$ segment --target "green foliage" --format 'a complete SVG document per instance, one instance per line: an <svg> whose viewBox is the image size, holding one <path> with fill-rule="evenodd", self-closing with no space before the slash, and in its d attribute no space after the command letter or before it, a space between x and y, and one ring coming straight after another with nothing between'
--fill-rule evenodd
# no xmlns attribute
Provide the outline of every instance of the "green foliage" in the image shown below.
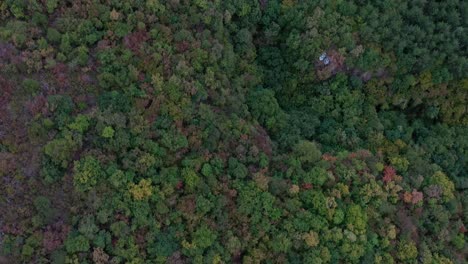
<svg viewBox="0 0 468 264"><path fill-rule="evenodd" d="M16 263L232 263L459 263L466 254L467 203L468 93L464 4L460 1L293 1L188 1L170 0L108 1L0 0L0 139L0 216L2 238L0 255Z"/></svg>
<svg viewBox="0 0 468 264"><path fill-rule="evenodd" d="M114 236L121 238L121 237L125 237L129 232L129 228L126 223L122 221L117 221L119 222L115 222L110 225L110 230Z"/></svg>
<svg viewBox="0 0 468 264"><path fill-rule="evenodd" d="M232 177L241 179L246 177L248 173L247 169L244 164L240 163L237 159L233 158L230 158L229 161L229 172L232 176Z"/></svg>
<svg viewBox="0 0 468 264"><path fill-rule="evenodd" d="M70 35L67 33L66 33L62 35L60 45L60 50L63 54L67 54L67 53L71 52L72 48L71 44Z"/></svg>
<svg viewBox="0 0 468 264"><path fill-rule="evenodd" d="M46 5L48 13L53 13L56 8L57 8L58 4L58 0L47 0L46 3Z"/></svg>
<svg viewBox="0 0 468 264"><path fill-rule="evenodd" d="M248 103L251 110L252 116L261 124L274 133L282 129L285 125L286 119L286 115L281 109L276 99L273 91L266 89L258 89L252 93L249 97Z"/></svg>
<svg viewBox="0 0 468 264"><path fill-rule="evenodd" d="M89 49L84 46L80 46L73 52L77 55L74 56L76 61L78 65L82 66L86 66L88 62L89 59L88 50Z"/></svg>
<svg viewBox="0 0 468 264"><path fill-rule="evenodd" d="M24 17L24 11L22 6L20 5L13 4L10 8L10 10L12 13L16 18L20 18Z"/></svg>
<svg viewBox="0 0 468 264"><path fill-rule="evenodd" d="M455 247L460 250L463 249L466 243L465 239L463 234L458 234L453 238L451 242L452 242Z"/></svg>
<svg viewBox="0 0 468 264"><path fill-rule="evenodd" d="M179 150L188 146L188 142L186 137L178 131L174 129L171 129L171 131L165 132L163 132L161 140L161 144L165 147L171 151L175 151Z"/></svg>
<svg viewBox="0 0 468 264"><path fill-rule="evenodd" d="M93 216L86 216L88 217L84 217L80 222L78 230L81 234L85 236L88 240L92 240L97 232L99 231L98 226L93 222L95 221Z"/></svg>
<svg viewBox="0 0 468 264"><path fill-rule="evenodd" d="M28 93L29 94L36 94L39 90L40 89L40 85L38 81L31 79L25 79L22 84L24 91Z"/></svg>
<svg viewBox="0 0 468 264"><path fill-rule="evenodd" d="M281 233L273 238L271 244L271 245L273 252L282 252L284 253L288 252L292 244L291 240L288 238L286 234Z"/></svg>
<svg viewBox="0 0 468 264"><path fill-rule="evenodd" d="M90 125L90 120L87 116L79 114L75 119L76 120L72 123L68 125L68 129L69 127L72 131L73 130L77 131L82 134L85 132L86 132Z"/></svg>
<svg viewBox="0 0 468 264"><path fill-rule="evenodd" d="M81 235L77 235L75 236L70 236L66 239L65 244L66 251L69 253L85 252L89 250L90 248L89 242L87 238L85 236Z"/></svg>
<svg viewBox="0 0 468 264"><path fill-rule="evenodd" d="M200 178L197 174L196 172L191 169L187 168L186 168L182 170L182 176L184 180L184 182L189 190L194 190L194 189L199 183L201 179Z"/></svg>
<svg viewBox="0 0 468 264"><path fill-rule="evenodd" d="M442 190L442 195L443 201L447 202L452 199L454 198L454 194L455 188L454 184L443 172L439 171L436 171L432 176L428 178L427 184L430 186L430 185L434 185L438 186L443 189Z"/></svg>
<svg viewBox="0 0 468 264"><path fill-rule="evenodd" d="M115 133L115 130L110 126L106 126L103 130L101 134L102 137L107 138L113 138Z"/></svg>
<svg viewBox="0 0 468 264"><path fill-rule="evenodd" d="M217 235L210 230L207 226L200 226L193 234L193 241L194 246L201 249L205 249L211 246L215 241L217 237Z"/></svg>
<svg viewBox="0 0 468 264"><path fill-rule="evenodd" d="M79 161L75 161L73 170L74 174L73 177L75 186L80 190L85 191L90 189L99 182L104 175L104 173L101 166L98 160L91 156L86 156Z"/></svg>
<svg viewBox="0 0 468 264"><path fill-rule="evenodd" d="M414 242L404 241L400 241L399 245L398 246L398 250L397 255L398 259L402 261L406 261L415 260L418 254L418 252Z"/></svg>
<svg viewBox="0 0 468 264"><path fill-rule="evenodd" d="M130 184L130 192L132 196L135 200L142 200L146 199L152 195L152 191L151 180L147 179L141 179L138 184Z"/></svg>
<svg viewBox="0 0 468 264"><path fill-rule="evenodd" d="M316 186L321 186L326 182L328 178L328 174L326 170L322 168L318 167L314 167L313 169L305 174L304 179L303 179L305 183L310 183Z"/></svg>
<svg viewBox="0 0 468 264"><path fill-rule="evenodd" d="M208 176L206 177L212 176L213 172L213 170L210 164L206 163L205 163L202 168L201 172L204 176Z"/></svg>
<svg viewBox="0 0 468 264"><path fill-rule="evenodd" d="M61 35L59 31L54 28L48 28L47 31L47 40L52 43L57 44L61 42Z"/></svg>
<svg viewBox="0 0 468 264"><path fill-rule="evenodd" d="M33 255L34 251L34 248L27 244L25 245L24 245L22 249L21 254L27 258L29 258Z"/></svg>
<svg viewBox="0 0 468 264"><path fill-rule="evenodd" d="M109 178L109 183L114 187L117 189L122 188L120 187L126 186L127 181L128 181L132 178L128 177L129 173L125 173L121 170L117 170L113 172L112 173Z"/></svg>
<svg viewBox="0 0 468 264"><path fill-rule="evenodd" d="M149 254L154 257L159 256L169 257L170 256L176 251L178 250L179 246L172 232L164 232L156 235L151 244L147 248L148 254Z"/></svg>
<svg viewBox="0 0 468 264"><path fill-rule="evenodd" d="M409 164L408 160L404 158L396 157L392 157L391 159L390 157L390 162L398 171L402 171L403 172L407 171Z"/></svg>
<svg viewBox="0 0 468 264"><path fill-rule="evenodd" d="M79 138L75 138L70 134L66 133L63 138L58 138L51 141L45 145L44 149L44 153L51 159L53 163L63 168L66 168L71 160L74 152L77 151L81 144Z"/></svg>
<svg viewBox="0 0 468 264"><path fill-rule="evenodd" d="M51 202L47 197L43 196L37 196L39 197L35 198L34 203L35 208L40 216L44 221L44 223L47 223L51 221L55 215L55 211L53 207L51 206Z"/></svg>
<svg viewBox="0 0 468 264"><path fill-rule="evenodd" d="M358 233L362 233L366 229L367 223L367 216L363 210L359 205L351 205L348 209L346 214L346 218L347 226L349 229Z"/></svg>
<svg viewBox="0 0 468 264"><path fill-rule="evenodd" d="M297 143L293 148L294 153L303 164L312 163L317 162L319 159L320 161L321 153L319 149L315 143L313 142L302 140Z"/></svg>

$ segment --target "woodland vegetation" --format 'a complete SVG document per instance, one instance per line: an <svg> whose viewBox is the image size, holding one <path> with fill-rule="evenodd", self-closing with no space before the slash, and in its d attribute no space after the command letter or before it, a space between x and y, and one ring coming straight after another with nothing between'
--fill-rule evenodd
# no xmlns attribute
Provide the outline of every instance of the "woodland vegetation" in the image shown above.
<svg viewBox="0 0 468 264"><path fill-rule="evenodd" d="M468 256L467 234L468 222L468 0L398 0L257 0L2 0L0 4L0 263L132 263L416 263L433 264L466 263ZM318 58L325 53L327 64Z"/></svg>

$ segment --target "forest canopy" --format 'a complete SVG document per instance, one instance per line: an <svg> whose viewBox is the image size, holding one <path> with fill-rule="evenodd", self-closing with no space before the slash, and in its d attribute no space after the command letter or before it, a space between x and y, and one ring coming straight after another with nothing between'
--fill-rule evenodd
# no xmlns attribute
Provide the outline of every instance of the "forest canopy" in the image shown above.
<svg viewBox="0 0 468 264"><path fill-rule="evenodd" d="M286 0L133 0L0 0L0 263L134 263L422 263L427 264L466 263L468 256L467 232L468 224L468 1L453 0L443 1L362 0L310 1Z"/></svg>

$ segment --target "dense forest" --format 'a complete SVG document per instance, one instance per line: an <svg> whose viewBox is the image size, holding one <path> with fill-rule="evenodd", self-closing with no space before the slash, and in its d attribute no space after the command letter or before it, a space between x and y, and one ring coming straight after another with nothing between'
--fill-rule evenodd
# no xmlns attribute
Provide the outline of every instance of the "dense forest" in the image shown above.
<svg viewBox="0 0 468 264"><path fill-rule="evenodd" d="M0 263L135 264L158 263L416 263L431 264L468 263L468 1L456 0L281 0L1 0L0 5Z"/></svg>

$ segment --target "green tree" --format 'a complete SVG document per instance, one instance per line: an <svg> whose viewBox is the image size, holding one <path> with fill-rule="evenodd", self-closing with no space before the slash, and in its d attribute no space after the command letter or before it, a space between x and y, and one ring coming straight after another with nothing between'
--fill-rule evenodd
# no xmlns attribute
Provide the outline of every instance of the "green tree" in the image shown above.
<svg viewBox="0 0 468 264"><path fill-rule="evenodd" d="M82 134L87 131L90 125L90 121L89 117L85 116L86 115L79 114L75 119L73 123L72 123L67 126L72 130L78 131L78 132Z"/></svg>
<svg viewBox="0 0 468 264"><path fill-rule="evenodd" d="M65 247L68 253L87 252L90 248L89 242L87 238L85 236L81 235L70 235L65 241Z"/></svg>
<svg viewBox="0 0 468 264"><path fill-rule="evenodd" d="M321 157L321 153L319 149L316 144L316 143L304 140L300 140L293 148L293 152L294 154L302 163L307 164L313 163L319 161Z"/></svg>
<svg viewBox="0 0 468 264"><path fill-rule="evenodd" d="M454 199L455 186L453 182L442 172L440 171L436 171L432 176L428 178L427 184L430 186L430 185L434 185L438 186L443 189L442 190L442 197L444 202L448 202L450 200Z"/></svg>
<svg viewBox="0 0 468 264"><path fill-rule="evenodd" d="M110 126L106 126L103 130L101 134L102 137L107 138L113 138L115 133L114 129Z"/></svg>
<svg viewBox="0 0 468 264"><path fill-rule="evenodd" d="M347 227L351 230L357 233L362 234L366 230L367 226L367 216L364 210L358 205L355 204L348 207L346 215L346 219Z"/></svg>
<svg viewBox="0 0 468 264"><path fill-rule="evenodd" d="M24 79L22 84L24 91L28 93L33 95L40 91L40 84L38 81L31 79Z"/></svg>
<svg viewBox="0 0 468 264"><path fill-rule="evenodd" d="M151 181L150 179L141 179L138 184L135 184L131 183L130 186L130 192L132 196L135 200L142 200L146 199L151 196L153 192L152 188Z"/></svg>
<svg viewBox="0 0 468 264"><path fill-rule="evenodd" d="M86 156L79 161L75 161L73 170L74 174L73 179L74 179L74 183L77 189L82 191L86 191L91 189L92 187L96 185L98 181L102 180L105 175L100 164L98 160L92 156Z"/></svg>
<svg viewBox="0 0 468 264"><path fill-rule="evenodd" d="M329 178L328 173L326 170L320 167L313 167L311 171L307 172L304 176L304 179L303 179L305 183L310 183L317 186L322 186L328 179Z"/></svg>
<svg viewBox="0 0 468 264"><path fill-rule="evenodd" d="M187 168L186 168L182 170L182 176L184 180L184 182L189 190L194 190L199 183L200 182L200 178L194 170Z"/></svg>
<svg viewBox="0 0 468 264"><path fill-rule="evenodd" d="M78 230L83 235L89 240L93 240L93 239L98 231L99 229L97 225L95 224L95 220L93 216L86 216L81 219Z"/></svg>
<svg viewBox="0 0 468 264"><path fill-rule="evenodd" d="M405 241L401 240L398 246L397 257L402 261L408 261L415 260L418 254L418 252L416 246L413 241Z"/></svg>
<svg viewBox="0 0 468 264"><path fill-rule="evenodd" d="M217 235L210 229L206 226L204 225L200 227L193 233L193 243L196 247L201 249L205 249L211 246L215 241L217 237Z"/></svg>
<svg viewBox="0 0 468 264"><path fill-rule="evenodd" d="M280 107L276 99L272 90L264 89L259 89L251 93L247 101L253 117L258 120L260 124L264 126L270 131L275 133L282 129L286 124L286 120L287 116Z"/></svg>
<svg viewBox="0 0 468 264"><path fill-rule="evenodd" d="M72 158L73 153L79 149L81 145L81 141L79 137L72 136L70 133L65 133L64 137L55 139L47 143L44 148L44 153L51 159L53 163L63 168L67 167Z"/></svg>

